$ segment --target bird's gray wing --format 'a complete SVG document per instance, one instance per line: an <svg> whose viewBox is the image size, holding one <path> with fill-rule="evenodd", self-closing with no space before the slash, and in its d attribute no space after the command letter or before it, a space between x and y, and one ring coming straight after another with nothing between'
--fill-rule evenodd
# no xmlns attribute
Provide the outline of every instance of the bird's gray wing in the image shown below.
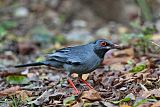
<svg viewBox="0 0 160 107"><path fill-rule="evenodd" d="M47 60L55 60L59 62L70 64L74 64L77 65L81 64L82 60L77 56L76 55L72 55L73 53L71 49L69 48L65 48L60 50L59 50L52 54L49 54L47 58Z"/></svg>

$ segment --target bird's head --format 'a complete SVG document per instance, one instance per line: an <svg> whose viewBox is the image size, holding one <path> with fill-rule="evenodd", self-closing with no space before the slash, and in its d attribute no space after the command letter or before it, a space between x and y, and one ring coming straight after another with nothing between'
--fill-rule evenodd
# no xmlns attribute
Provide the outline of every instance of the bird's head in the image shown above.
<svg viewBox="0 0 160 107"><path fill-rule="evenodd" d="M103 58L106 52L112 49L120 49L121 47L120 46L113 43L112 41L104 39L101 39L97 40L94 42L91 43L94 45L94 52L101 58Z"/></svg>

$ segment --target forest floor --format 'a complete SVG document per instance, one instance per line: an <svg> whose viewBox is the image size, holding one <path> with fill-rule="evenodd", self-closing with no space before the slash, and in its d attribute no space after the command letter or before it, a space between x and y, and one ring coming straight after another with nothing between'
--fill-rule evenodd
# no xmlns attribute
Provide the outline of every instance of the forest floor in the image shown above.
<svg viewBox="0 0 160 107"><path fill-rule="evenodd" d="M125 25L113 22L107 23L105 25L92 28L87 26L87 21L71 18L69 24L66 16L55 11L51 11L50 7L47 8L43 6L44 4L24 6L17 8L17 4L13 5L8 4L8 6L1 9L0 26L0 107L33 107L37 105L45 107L57 106L90 107L88 106L109 107L159 107L160 105L160 33L158 24L148 23L141 24L139 19L135 20L129 25ZM73 88L68 84L65 71L46 66L19 68L13 68L14 65L34 62L43 61L48 53L56 52L55 50L70 46L88 43L90 41L97 40L95 39L102 38L109 39L119 45L126 47L120 50L113 50L107 53L104 59L102 66L89 74L84 74L83 78L91 84L95 89L90 89L78 80L76 74L71 75L73 80L80 93L76 94Z"/></svg>

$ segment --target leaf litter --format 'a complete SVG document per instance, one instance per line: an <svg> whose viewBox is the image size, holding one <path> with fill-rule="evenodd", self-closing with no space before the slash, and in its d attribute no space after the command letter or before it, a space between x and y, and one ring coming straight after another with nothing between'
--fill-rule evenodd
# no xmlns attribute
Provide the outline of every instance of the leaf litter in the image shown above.
<svg viewBox="0 0 160 107"><path fill-rule="evenodd" d="M147 55L140 58L136 58L132 47L127 49L114 51L110 57L106 56L106 57L103 63L103 67L98 68L98 69L91 73L86 75L83 75L83 79L88 80L91 82L95 90L89 90L85 85L81 84L75 79L73 79L73 82L76 83L76 87L82 92L78 96L74 94L73 88L69 86L66 80L66 75L63 71L48 67L35 67L23 68L18 71L12 68L1 69L0 76L1 74L1 82L5 83L1 85L0 95L2 101L6 101L3 99L7 98L11 100L8 96L12 96L16 95L15 97L23 102L22 105L45 105L43 106L52 105L56 105L63 106L61 105L77 107L78 106L95 106L99 105L104 106L113 106L127 107L131 107L131 105L135 105L135 107L141 105L150 105L154 106L159 103L157 102L160 97L159 92L160 83L159 78L160 72L159 65L155 58L147 58ZM76 74L71 75L75 78L77 78Z"/></svg>
<svg viewBox="0 0 160 107"><path fill-rule="evenodd" d="M138 33L133 30L126 27L126 31L132 31L132 33L127 32L124 36L125 38L113 31L113 35L116 35L116 41L125 45L122 50L115 50L111 53L107 53L101 67L89 74L84 75L81 77L91 83L95 90L90 90L83 84L77 79L77 75L75 74L72 75L73 81L80 92L78 95L75 95L73 88L67 83L66 75L64 70L60 70L50 67L40 66L42 67L33 67L23 68L17 69L13 68L13 65L22 63L26 63L34 61L42 61L46 57L42 55L53 52L57 49L68 46L83 43L84 40L76 42L66 40L65 34L68 34L64 30L66 26L72 26L67 23L59 22L60 25L55 26L58 22L53 25L49 24L45 25L37 25L36 21L48 20L46 14L39 19L33 19L33 16L37 18L37 15L39 15L43 9L50 9L45 7L43 3L39 4L34 4L28 8L33 11L30 16L26 17L26 20L16 19L16 16L14 21L4 21L0 28L0 99L0 106L5 105L14 105L26 107L34 106L42 106L46 107L55 106L89 107L87 106L116 107L158 107L160 104L160 79L159 81L160 73L160 64L159 43L160 39L158 34L153 33L152 36L145 35L143 30ZM71 30L67 32L72 32L76 29L71 27ZM51 30L54 26L58 29ZM53 13L55 17L59 13ZM121 26L117 29L123 29ZM99 38L94 36L90 38ZM118 40L122 38L126 40ZM28 23L23 25L23 22ZM145 28L145 26L138 26L141 27ZM109 37L111 39L115 38ZM112 30L112 28L108 30ZM149 44L147 44L149 40ZM34 28L33 23L35 26ZM81 31L80 29L77 30Z"/></svg>

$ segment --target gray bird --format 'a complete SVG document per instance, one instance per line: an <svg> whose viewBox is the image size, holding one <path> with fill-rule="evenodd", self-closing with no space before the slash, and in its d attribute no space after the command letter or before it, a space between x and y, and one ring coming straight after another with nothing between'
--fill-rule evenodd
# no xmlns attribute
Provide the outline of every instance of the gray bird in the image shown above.
<svg viewBox="0 0 160 107"><path fill-rule="evenodd" d="M14 67L18 67L35 66L44 65L48 66L52 66L56 68L64 68L64 70L68 72L69 77L72 73L77 73L80 77L83 82L88 86L91 88L94 88L84 80L81 78L82 74L89 73L96 69L102 62L104 58L105 53L111 49L117 49L121 47L117 45L108 40L104 39L99 39L95 41L87 44L85 45L76 46L72 47L69 47L58 50L57 51L53 53L48 55L45 61L41 62L30 63L28 64L17 65ZM68 79L68 80L71 85L75 90L77 94L78 92L77 88L74 85L70 78L69 78Z"/></svg>

